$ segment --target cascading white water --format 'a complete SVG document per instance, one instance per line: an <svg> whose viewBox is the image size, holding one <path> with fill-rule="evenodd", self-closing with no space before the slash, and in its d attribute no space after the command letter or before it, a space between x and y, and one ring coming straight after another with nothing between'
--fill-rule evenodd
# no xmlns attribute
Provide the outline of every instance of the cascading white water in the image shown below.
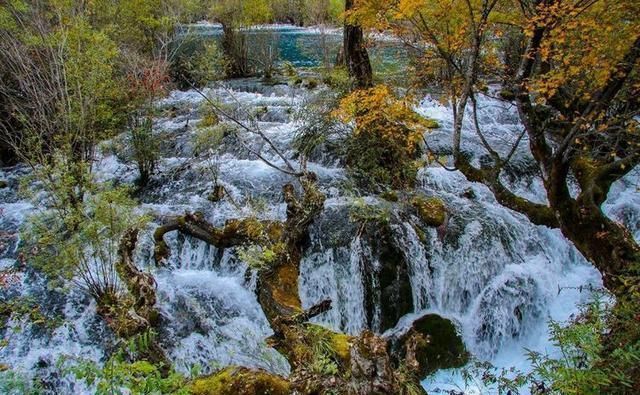
<svg viewBox="0 0 640 395"><path fill-rule="evenodd" d="M356 236L347 247L328 248L320 252L309 254L304 258L301 264L300 292L303 307L308 308L326 299L332 300L332 309L321 317L317 321L350 334L357 334L366 328L364 283L363 256L370 253L360 237ZM318 235L312 242L321 244L323 235ZM306 276L305 273L314 273Z"/></svg>
<svg viewBox="0 0 640 395"><path fill-rule="evenodd" d="M437 167L429 167L419 171L419 188L426 194L445 200L451 218L443 235L430 228L421 239L412 225L395 218L391 227L394 238L408 265L414 310L389 331L400 331L425 312L436 312L457 322L470 351L501 366L523 365L523 346L538 350L550 349L545 323L547 318L566 319L587 295L576 288L590 284L600 285L599 275L558 232L532 225L521 215L499 206L486 187L470 183L459 173L452 173ZM285 375L289 369L285 360L263 342L272 333L254 294L255 277L245 276L246 266L230 251L221 251L175 233L166 237L173 254L165 268L156 268L152 262L152 226L143 234L135 256L139 265L153 272L158 282L158 306L164 318L161 328L161 342L178 369L185 372L195 363L209 370L232 364L257 366ZM227 200L214 204L205 198L213 186L206 160L193 157L193 137L201 98L196 92L175 92L159 105L179 108L184 115L156 120L154 132L173 145L164 150L157 181L142 198L141 210L155 213L159 217L201 210L212 223L221 225L225 220L255 214L263 218L284 219L285 211L279 188L290 179L233 146L221 151L219 178L238 206ZM344 170L325 163L309 163L309 168L317 173L322 187L330 197L321 216L330 226L311 229L311 243L301 265L300 294L305 307L326 299L333 300L333 309L316 320L354 335L367 327L380 328L380 307L367 320L365 282L380 285L366 273L378 271L380 264L367 241L349 227L348 209L353 199L340 193L339 184L344 178ZM11 324L20 330L0 352L0 360L26 373L52 377L56 359L63 354L97 360L104 358L109 343L106 328L95 316L95 306L75 293L59 296L65 323L51 334L41 334L20 323ZM284 152L292 153L291 141L298 125L291 116L309 93L284 86L267 87L253 80L234 81L228 88L210 90L228 104L236 103L265 112L258 124ZM615 185L605 207L611 216L626 222L639 237L640 200L630 177ZM489 136L507 146L517 128L512 109L493 101L480 102L482 125L490 130ZM132 181L135 177L135 168L106 153L96 165L95 172L101 180ZM32 207L5 192L0 228L15 231ZM424 100L418 111L438 120L443 127L433 135L433 144L447 145L452 122L446 108L431 100ZM541 187L533 178L513 184L517 192L537 201L545 201ZM44 283L27 283L24 272L14 292L32 295L43 293ZM90 391L67 377L51 387L59 391L80 393ZM444 371L425 383L428 388L443 387L443 381L458 380ZM266 200L265 209L255 213L244 205L250 198ZM2 266L13 264L17 258L14 250L2 254ZM480 152L482 146L467 131L467 148ZM16 178L19 170L7 170L0 178ZM525 144L514 160L525 161L527 149ZM261 144L258 136L246 136L250 144ZM389 303L374 294L374 305ZM268 153L270 161L282 163L273 153ZM39 363L44 356L48 364Z"/></svg>

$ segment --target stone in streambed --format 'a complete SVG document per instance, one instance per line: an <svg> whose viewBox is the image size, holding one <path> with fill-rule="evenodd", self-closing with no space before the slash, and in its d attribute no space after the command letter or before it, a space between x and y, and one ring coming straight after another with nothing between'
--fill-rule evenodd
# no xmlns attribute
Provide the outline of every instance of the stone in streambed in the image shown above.
<svg viewBox="0 0 640 395"><path fill-rule="evenodd" d="M418 366L414 367L420 377L426 377L438 370L460 367L467 363L469 357L461 337L453 323L447 319L435 314L427 314L414 322L410 330L399 338L399 342L403 345L400 358L406 358L409 351L413 353ZM407 350L412 346L414 350Z"/></svg>

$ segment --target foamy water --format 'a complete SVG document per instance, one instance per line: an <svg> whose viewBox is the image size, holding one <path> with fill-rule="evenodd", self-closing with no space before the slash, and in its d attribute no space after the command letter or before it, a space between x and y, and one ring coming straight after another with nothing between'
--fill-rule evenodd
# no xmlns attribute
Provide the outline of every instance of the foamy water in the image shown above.
<svg viewBox="0 0 640 395"><path fill-rule="evenodd" d="M441 238L434 229L426 229L423 240L416 232L417 218L399 216L400 207L391 207L391 227L396 245L407 263L414 309L386 334L406 330L413 320L426 312L435 312L455 321L469 350L477 357L501 366L528 369L524 349L553 352L546 330L548 319L566 320L589 295L579 287L601 286L600 276L557 231L531 224L524 216L500 206L486 186L470 183L460 174L437 167L426 167L418 173L418 190L443 199L451 216L446 234ZM233 199L212 204L206 197L213 187L208 158L194 156L192 143L200 113L201 96L193 91L173 93L158 106L181 108L180 116L155 119L153 132L171 144L163 149L159 172L141 200L141 210L155 214L155 223L143 232L136 253L136 264L152 272L158 281L158 307L164 318L160 331L162 344L178 369L186 373L195 363L208 371L232 364L260 367L285 375L289 369L286 360L263 342L272 333L254 294L255 276L245 275L247 266L230 250L222 252L199 241L173 233L165 238L173 251L166 268L156 268L151 259L153 248L151 232L163 217L201 210L213 224L222 225L226 219L256 215L260 218L285 219L286 208L281 199L280 187L291 179L231 144L223 144L218 156L219 179ZM329 195L324 211L311 229L311 244L302 261L299 284L303 305L308 306L330 297L334 308L316 320L330 327L354 334L371 325L379 325L381 311L374 306L371 320L366 316L366 273L379 271L379 262L365 239L350 231L348 212L355 198L340 189L347 173L330 159L309 163L309 168L318 173L322 190ZM52 378L59 355L70 355L102 362L112 338L95 314L95 305L87 298L73 293L57 295L58 301L43 301L59 307L65 323L51 334L40 333L28 324L12 321L10 330L16 330L8 345L0 350L0 361L27 374ZM234 107L239 115L259 109L265 114L254 121L297 166L291 142L301 122L293 114L313 93L285 86L265 87L252 79L209 89L205 92ZM512 107L487 99L480 102L481 121L493 142L506 151L520 129ZM617 183L604 207L610 216L628 224L638 239L640 202L632 176ZM2 194L0 228L15 232L34 207L14 195L14 185ZM107 151L99 157L94 169L98 179L130 182L136 178L135 168ZM419 112L439 121L441 128L428 137L432 146L447 146L452 124L448 108L427 97L418 107ZM526 176L511 185L515 192L538 201L545 201L544 192L535 176ZM461 378L453 372L443 371L424 381L425 388L435 393L439 387L462 388ZM44 295L45 284L24 273L12 292L25 295ZM90 389L68 377L51 384L58 392L90 393ZM467 127L464 146L479 156L483 148ZM3 267L15 263L17 241L0 257ZM527 167L528 144L524 140L515 159L518 166ZM264 150L268 159L281 166L285 164L273 151ZM261 142L259 136L245 134L246 142L259 148ZM463 389L470 393L490 393L491 389L470 387ZM1 175L2 180L22 174L13 168ZM382 204L380 199L365 197L368 204Z"/></svg>

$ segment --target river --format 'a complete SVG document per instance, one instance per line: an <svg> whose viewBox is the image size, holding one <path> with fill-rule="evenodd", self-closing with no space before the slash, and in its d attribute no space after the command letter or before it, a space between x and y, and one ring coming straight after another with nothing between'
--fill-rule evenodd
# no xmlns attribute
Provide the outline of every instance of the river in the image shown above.
<svg viewBox="0 0 640 395"><path fill-rule="evenodd" d="M566 321L588 297L588 288L601 286L600 275L558 231L531 224L524 216L500 206L486 186L468 182L462 174L429 165L418 171L417 190L445 201L451 219L444 236L429 228L420 236L411 224L420 220L399 215L399 208L374 196L355 196L344 187L347 174L332 155L320 155L308 164L318 176L321 189L328 197L323 212L311 228L311 243L303 259L299 283L303 304L308 307L326 298L333 299L333 309L315 320L332 328L354 334L368 328L387 334L402 330L426 312L435 312L456 322L467 348L478 358L505 367L528 368L524 349L554 353L547 331L548 319ZM206 372L232 364L261 367L285 375L289 370L286 360L264 343L270 328L254 294L255 280L245 275L247 267L231 250L220 251L193 239L174 234L166 236L173 253L167 268L156 268L152 261L152 231L163 216L199 210L215 225L228 219L256 215L262 218L284 219L286 210L279 191L288 178L236 146L223 144L216 156L219 179L233 199L211 202L207 198L214 185L211 175L212 156L194 154L198 120L202 117L201 96L193 91L175 91L157 104L161 115L154 120L154 133L163 143L159 169L141 199L140 210L152 213L156 219L143 233L136 254L137 265L153 273L158 282L158 306L164 318L160 331L161 342L177 369L186 373L196 363ZM41 378L52 393L90 393L90 388L57 370L56 362L62 354L101 361L115 342L97 315L91 299L73 290L66 293L48 289L43 276L18 264L18 280L5 293L4 297L28 296L60 316L63 323L49 332L29 322L10 320L3 334L9 341L0 350L0 361L17 370ZM349 210L357 199L389 208L394 241L407 264L412 309L390 328L382 326L380 300L371 307L371 298L379 298L370 275L380 269L368 241L350 230ZM204 91L244 114L259 114L257 124L295 164L295 152L291 144L303 121L297 115L302 106L326 87L311 90L287 85L265 85L256 78L220 82ZM0 179L7 180L10 187L0 190L0 229L14 235L0 256L2 268L17 265L19 237L16 232L35 207L17 193L19 178L29 171L21 166L0 170ZM604 207L610 216L626 224L640 240L640 200L631 175L615 184ZM508 142L520 131L514 107L485 97L479 104L481 122L495 142ZM103 144L93 171L101 181L132 182L137 175L135 166L122 160ZM515 191L541 203L545 198L540 182L528 170L532 164L525 140L514 160L521 174L508 184ZM434 147L448 145L452 128L450 109L427 96L416 107L417 111L438 121L441 127L427 137ZM289 29L272 30L267 34L278 34L286 59L299 66L312 62L300 48L299 40L320 41L316 30ZM484 394L493 391L474 383L465 386L457 372L443 371L422 382L431 394L450 388ZM483 146L471 137L465 140L480 159ZM248 133L244 139L255 147L261 146L260 137ZM268 149L265 154L275 163L282 161ZM464 131L471 136L469 124Z"/></svg>

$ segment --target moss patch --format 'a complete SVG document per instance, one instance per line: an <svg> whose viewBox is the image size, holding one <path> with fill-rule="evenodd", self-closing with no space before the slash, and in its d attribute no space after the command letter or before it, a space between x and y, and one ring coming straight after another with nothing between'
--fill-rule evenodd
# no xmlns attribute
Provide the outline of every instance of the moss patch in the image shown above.
<svg viewBox="0 0 640 395"><path fill-rule="evenodd" d="M291 265L284 265L277 268L273 276L270 276L269 281L273 291L274 301L293 310L301 311L301 303L298 294L298 282L299 272L295 266Z"/></svg>
<svg viewBox="0 0 640 395"><path fill-rule="evenodd" d="M411 204L416 210L418 217L429 226L437 227L443 225L446 219L446 208L442 200L435 198L428 198L420 196L416 196L411 200Z"/></svg>
<svg viewBox="0 0 640 395"><path fill-rule="evenodd" d="M431 119L426 119L424 122L425 127L428 129L435 129L440 128L440 124L435 120Z"/></svg>
<svg viewBox="0 0 640 395"><path fill-rule="evenodd" d="M279 376L271 374L261 370L253 370L245 368L230 367L210 376L197 379L187 388L188 392L193 395L255 395L259 394L270 395L285 395L291 393L290 386L286 380Z"/></svg>
<svg viewBox="0 0 640 395"><path fill-rule="evenodd" d="M420 365L420 376L425 377L438 370L463 366L468 360L468 355L461 337L459 335L453 323L449 320L434 314L428 314L414 322L413 327L416 331L424 336L427 340L417 348L416 356Z"/></svg>

